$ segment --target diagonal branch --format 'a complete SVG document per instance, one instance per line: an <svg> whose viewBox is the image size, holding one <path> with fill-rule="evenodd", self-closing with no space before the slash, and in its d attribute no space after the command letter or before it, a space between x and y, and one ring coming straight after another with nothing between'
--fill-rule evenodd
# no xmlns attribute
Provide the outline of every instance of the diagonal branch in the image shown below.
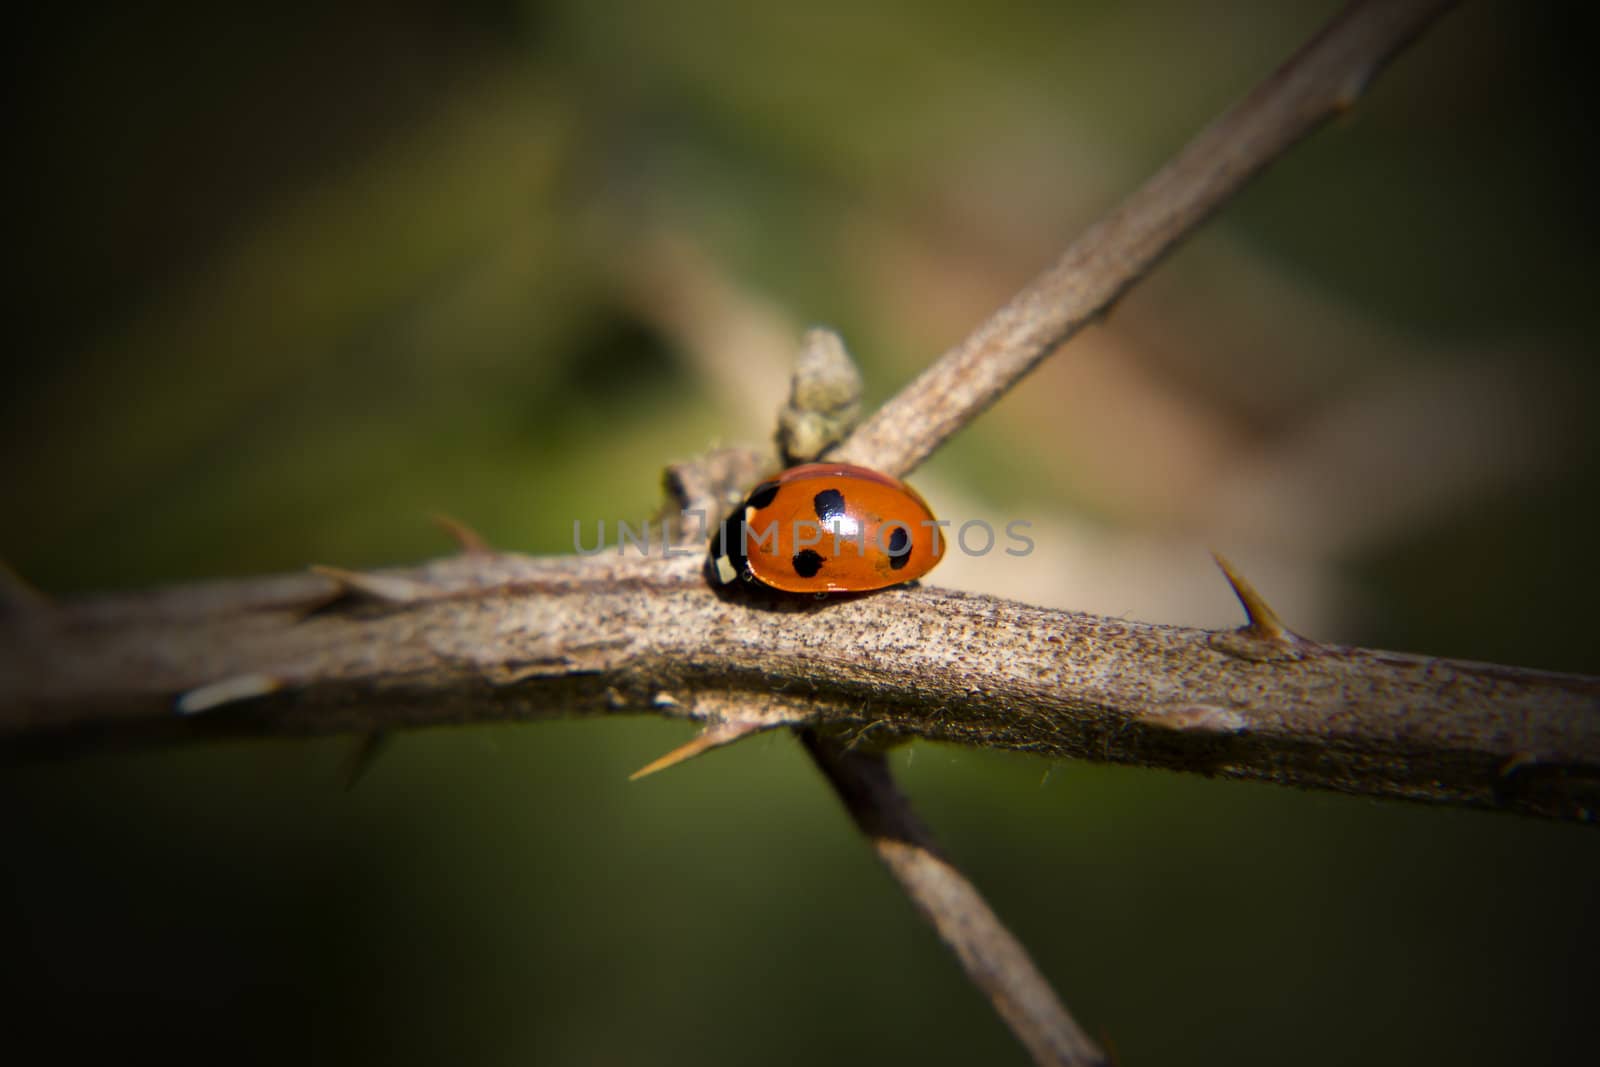
<svg viewBox="0 0 1600 1067"><path fill-rule="evenodd" d="M881 860L991 1002L1037 1064L1070 1067L1106 1064L1106 1057L1073 1020L1023 948L961 872L944 857L891 778L882 753L852 751L809 730L802 733L802 741Z"/></svg>
<svg viewBox="0 0 1600 1067"><path fill-rule="evenodd" d="M1347 111L1386 62L1453 4L1453 0L1370 0L1349 7L1247 97L1202 132L1108 217L1090 229L1053 265L874 414L830 458L863 463L903 477L1078 331L1105 316L1116 301L1170 250L1277 157L1332 116Z"/></svg>

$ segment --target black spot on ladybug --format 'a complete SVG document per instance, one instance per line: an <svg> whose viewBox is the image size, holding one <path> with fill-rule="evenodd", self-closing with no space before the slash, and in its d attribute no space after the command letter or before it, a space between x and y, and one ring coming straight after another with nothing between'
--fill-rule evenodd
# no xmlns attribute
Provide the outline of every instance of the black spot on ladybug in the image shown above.
<svg viewBox="0 0 1600 1067"><path fill-rule="evenodd" d="M810 549L806 549L792 557L792 565L794 570L800 577L807 578L814 577L819 571L824 561L822 556Z"/></svg>
<svg viewBox="0 0 1600 1067"><path fill-rule="evenodd" d="M827 489L815 495L813 504L816 515L825 524L844 516L846 508L843 495L837 489Z"/></svg>
<svg viewBox="0 0 1600 1067"><path fill-rule="evenodd" d="M888 551L891 569L898 570L904 568L909 561L911 546L911 541L908 531L903 527L896 525L893 529L888 541Z"/></svg>
<svg viewBox="0 0 1600 1067"><path fill-rule="evenodd" d="M767 482L756 487L747 499L745 507L759 510L771 505L779 490L778 482Z"/></svg>

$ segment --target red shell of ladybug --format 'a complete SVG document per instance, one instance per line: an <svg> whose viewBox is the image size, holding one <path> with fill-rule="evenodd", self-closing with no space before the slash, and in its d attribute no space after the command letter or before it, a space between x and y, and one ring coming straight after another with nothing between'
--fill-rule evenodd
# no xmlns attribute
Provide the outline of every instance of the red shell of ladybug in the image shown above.
<svg viewBox="0 0 1600 1067"><path fill-rule="evenodd" d="M945 542L929 507L913 489L890 476L863 467L834 463L813 463L790 468L757 486L718 530L710 546L710 573L718 585L750 580L784 592L821 594L873 590L916 579L931 570L943 556Z"/></svg>

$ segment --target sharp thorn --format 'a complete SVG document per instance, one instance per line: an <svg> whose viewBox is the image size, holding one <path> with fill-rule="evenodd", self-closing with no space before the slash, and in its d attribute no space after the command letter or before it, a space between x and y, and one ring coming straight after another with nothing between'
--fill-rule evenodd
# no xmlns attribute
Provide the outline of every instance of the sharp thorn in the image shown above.
<svg viewBox="0 0 1600 1067"><path fill-rule="evenodd" d="M756 722L733 722L711 726L691 741L674 749L631 774L628 780L636 781L715 749L734 743L750 735L769 728L768 724Z"/></svg>
<svg viewBox="0 0 1600 1067"><path fill-rule="evenodd" d="M493 554L495 550L476 530L451 516L439 512L430 516L432 521L453 539L462 553L469 555L484 555Z"/></svg>
<svg viewBox="0 0 1600 1067"><path fill-rule="evenodd" d="M187 716L205 712L224 705L251 699L275 692L283 688L285 683L282 679L261 673L249 673L230 677L186 691L175 700L174 709L178 714Z"/></svg>
<svg viewBox="0 0 1600 1067"><path fill-rule="evenodd" d="M389 731L369 731L359 737L357 746L346 759L343 770L344 789L349 792L362 779L389 745L393 736Z"/></svg>
<svg viewBox="0 0 1600 1067"><path fill-rule="evenodd" d="M1239 632L1260 640L1278 643L1293 643L1298 637L1285 626L1257 590L1219 553L1213 551L1212 555L1247 614L1248 622Z"/></svg>
<svg viewBox="0 0 1600 1067"><path fill-rule="evenodd" d="M431 587L415 580L389 575L366 573L322 565L312 565L309 569L315 573L336 582L347 595L358 595L389 603L406 604L430 598L433 594Z"/></svg>

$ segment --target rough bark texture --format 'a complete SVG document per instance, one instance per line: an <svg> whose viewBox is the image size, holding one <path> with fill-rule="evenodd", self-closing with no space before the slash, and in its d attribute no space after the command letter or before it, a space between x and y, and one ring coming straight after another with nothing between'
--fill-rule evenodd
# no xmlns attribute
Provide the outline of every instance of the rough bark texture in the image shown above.
<svg viewBox="0 0 1600 1067"><path fill-rule="evenodd" d="M691 543L677 559L605 556L548 559L473 553L383 575L369 590L317 573L105 597L10 615L0 625L0 746L12 755L235 733L333 732L572 714L646 713L845 728L876 739L898 735L1355 792L1588 820L1600 806L1600 679L1256 636L1250 629L1218 633L1046 610L981 596L916 587L824 601L762 595L746 587L720 598L703 579L701 547ZM181 695L241 678L240 688L208 690L222 706L198 715L174 714Z"/></svg>

